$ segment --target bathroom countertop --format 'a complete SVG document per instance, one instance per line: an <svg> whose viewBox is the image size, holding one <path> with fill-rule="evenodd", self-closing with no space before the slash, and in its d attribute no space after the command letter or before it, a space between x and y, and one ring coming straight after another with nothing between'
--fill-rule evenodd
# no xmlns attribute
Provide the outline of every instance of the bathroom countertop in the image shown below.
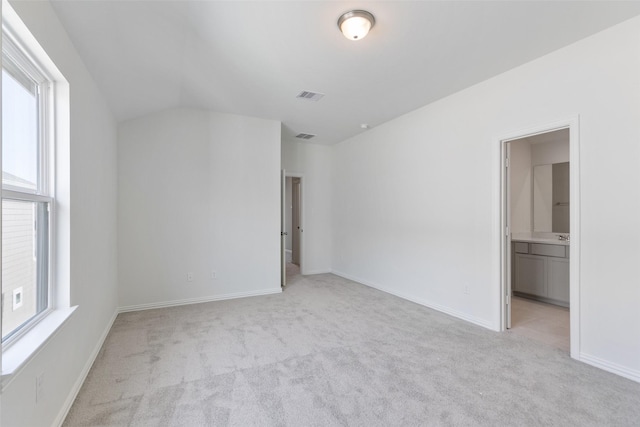
<svg viewBox="0 0 640 427"><path fill-rule="evenodd" d="M557 238L545 237L521 236L512 236L512 242L523 242L536 243L551 244L556 245L569 246L570 242L565 240L560 240L556 237Z"/></svg>

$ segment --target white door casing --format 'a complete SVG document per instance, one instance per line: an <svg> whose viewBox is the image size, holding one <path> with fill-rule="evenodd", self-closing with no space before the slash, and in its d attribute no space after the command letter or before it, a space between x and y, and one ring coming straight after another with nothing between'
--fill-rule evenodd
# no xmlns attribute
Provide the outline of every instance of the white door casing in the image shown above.
<svg viewBox="0 0 640 427"><path fill-rule="evenodd" d="M286 231L285 217L286 205L286 174L284 168L281 171L281 238L281 251L280 255L281 263L281 287L286 286L286 255L285 251L286 239L287 232Z"/></svg>
<svg viewBox="0 0 640 427"><path fill-rule="evenodd" d="M510 304L507 304L511 290L511 264L510 260L511 250L511 240L509 227L508 168L508 156L509 142L519 139L566 128L570 129L570 234L571 238L569 246L571 255L570 264L570 341L571 357L580 360L580 180L580 161L579 116L576 115L567 119L514 132L497 139L500 156L500 172L499 176L500 198L497 222L500 235L499 291L500 299L499 324L500 331L510 327Z"/></svg>
<svg viewBox="0 0 640 427"><path fill-rule="evenodd" d="M293 264L300 265L300 242L301 236L300 213L301 191L301 179L296 177L292 178L292 184L291 188L292 192L292 234L292 260Z"/></svg>

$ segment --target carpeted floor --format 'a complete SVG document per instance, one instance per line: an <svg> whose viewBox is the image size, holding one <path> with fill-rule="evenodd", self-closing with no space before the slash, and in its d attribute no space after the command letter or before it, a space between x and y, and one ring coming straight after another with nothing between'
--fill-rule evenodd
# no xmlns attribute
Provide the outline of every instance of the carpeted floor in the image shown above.
<svg viewBox="0 0 640 427"><path fill-rule="evenodd" d="M129 313L119 315L65 422L64 426L394 426L398 425L513 426L555 425L560 426L640 426L640 384L572 360L563 352L510 333L496 333L341 278L328 274L293 277L283 294Z"/></svg>

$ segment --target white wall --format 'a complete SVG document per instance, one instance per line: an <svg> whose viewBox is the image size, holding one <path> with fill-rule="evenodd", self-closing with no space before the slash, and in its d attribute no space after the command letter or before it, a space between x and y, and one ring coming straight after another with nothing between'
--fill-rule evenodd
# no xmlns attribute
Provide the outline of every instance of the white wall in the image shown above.
<svg viewBox="0 0 640 427"><path fill-rule="evenodd" d="M537 165L549 165L554 163L569 162L569 137L568 130L562 130L551 133L559 138L548 142L533 143L537 137L523 138L510 142L510 151L511 216L511 233L530 233L534 230L551 230L551 204L550 193L548 203L544 206L533 203L532 187L535 187L534 192L539 188L531 184L534 177L533 168ZM549 134L544 134L539 136L549 140ZM532 218L532 209L537 210ZM533 226L533 219L539 222Z"/></svg>
<svg viewBox="0 0 640 427"><path fill-rule="evenodd" d="M511 190L510 188L511 206L511 233L531 233L532 229L532 166L531 161L532 153L532 146L526 138L510 142L510 164L509 169Z"/></svg>
<svg viewBox="0 0 640 427"><path fill-rule="evenodd" d="M331 272L331 221L332 197L331 188L333 147L301 142L282 140L282 167L289 173L303 174L302 183L302 226L303 230L302 253L302 274L313 274Z"/></svg>
<svg viewBox="0 0 640 427"><path fill-rule="evenodd" d="M580 115L581 256L580 271L581 359L640 381L640 290L636 265L640 255L640 45L640 18L636 18L427 106L337 145L333 191L334 214L333 219L333 267L338 273L440 309L494 329L499 329L500 214L499 139L514 132Z"/></svg>
<svg viewBox="0 0 640 427"><path fill-rule="evenodd" d="M531 143L531 169L533 172L533 232L548 232L553 230L553 192L549 190L553 187L552 172L552 165L556 163L570 162L570 151L569 132L566 130L562 130L551 133L555 138L549 142L539 143ZM568 218L568 208L562 207L567 210L566 214ZM531 140L536 139L533 136Z"/></svg>
<svg viewBox="0 0 640 427"><path fill-rule="evenodd" d="M175 109L121 123L118 130L119 208L118 216L119 306L131 309L140 307L280 291L280 122L190 109ZM193 282L187 282L187 272L193 273ZM211 271L216 271L218 279L210 279Z"/></svg>
<svg viewBox="0 0 640 427"><path fill-rule="evenodd" d="M553 182L552 164L534 166L533 187L533 232L549 232L554 229L552 227L553 209L553 194L552 190Z"/></svg>
<svg viewBox="0 0 640 427"><path fill-rule="evenodd" d="M542 165L566 162L570 162L570 153L568 135L567 138L562 140L531 145L531 163L533 166L538 165Z"/></svg>
<svg viewBox="0 0 640 427"><path fill-rule="evenodd" d="M71 216L70 243L70 305L80 305L74 315L28 364L11 381L2 394L2 412L1 425L6 426L50 426L65 408L73 391L101 341L104 332L110 325L116 311L117 273L116 240L116 125L106 104L48 2L14 2L13 6L32 33L69 82L70 92L70 206L64 205L60 214ZM35 404L35 378L44 372L44 399Z"/></svg>

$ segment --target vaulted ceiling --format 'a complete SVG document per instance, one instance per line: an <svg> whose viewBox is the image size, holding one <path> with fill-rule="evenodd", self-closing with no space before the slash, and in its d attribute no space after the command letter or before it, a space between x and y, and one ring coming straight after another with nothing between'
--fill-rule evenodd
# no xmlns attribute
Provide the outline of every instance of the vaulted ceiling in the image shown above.
<svg viewBox="0 0 640 427"><path fill-rule="evenodd" d="M193 107L283 121L285 138L299 133L318 134L311 142L334 144L365 130L359 126L364 123L374 127L403 114L586 37L640 13L640 2L531 1L121 1L53 0L53 6L118 119L126 120L173 107ZM349 9L366 9L375 15L376 25L365 39L355 42L343 38L336 25L338 17ZM325 93L324 98L317 102L296 99L296 95L303 90Z"/></svg>

